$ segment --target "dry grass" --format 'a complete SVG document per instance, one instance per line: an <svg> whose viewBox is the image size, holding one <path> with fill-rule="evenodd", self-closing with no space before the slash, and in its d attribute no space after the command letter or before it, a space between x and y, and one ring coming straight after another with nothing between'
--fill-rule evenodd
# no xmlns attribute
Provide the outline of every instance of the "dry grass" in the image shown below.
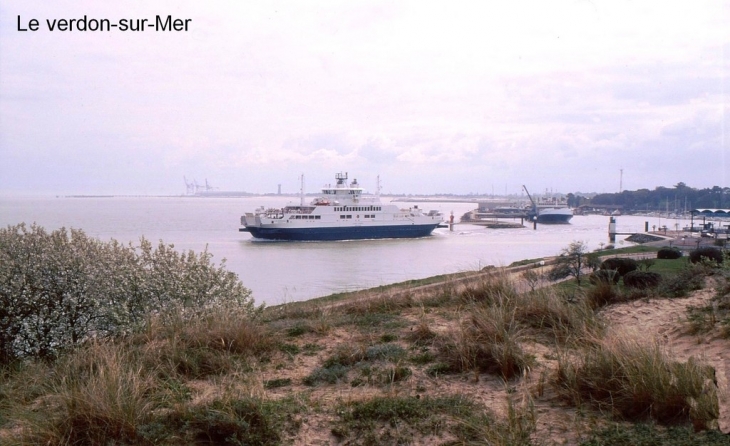
<svg viewBox="0 0 730 446"><path fill-rule="evenodd" d="M56 376L49 381L44 395L31 410L25 413L21 441L33 444L84 444L133 443L142 441L137 434L137 426L144 424L158 403L150 395L155 389L155 380L152 372L144 370L123 346L113 344L91 345L66 358L56 366Z"/></svg>
<svg viewBox="0 0 730 446"><path fill-rule="evenodd" d="M573 343L580 343L589 338L600 336L604 329L604 324L596 315L587 299L580 299L573 301L566 296L552 290L543 289L521 295L515 301L515 318L524 325L538 332L542 339L562 344Z"/></svg>
<svg viewBox="0 0 730 446"><path fill-rule="evenodd" d="M245 362L247 358L261 357L271 354L281 342L267 327L235 312L220 311L198 319L189 320L184 318L156 319L150 322L145 332L133 338L132 342L140 345L144 360L148 367L158 369L158 374L176 378L182 376L197 379L233 372L241 361Z"/></svg>
<svg viewBox="0 0 730 446"><path fill-rule="evenodd" d="M521 375L529 366L531 362L530 356L524 352L521 346L522 332L515 320L514 315L509 308L501 307L476 307L469 310L469 315L464 323L441 343L439 350L443 359L452 366L452 370L465 371L476 371L498 374L507 380Z"/></svg>
<svg viewBox="0 0 730 446"><path fill-rule="evenodd" d="M713 369L695 360L682 363L672 361L669 354L657 342L648 342L625 336L596 339L592 346L581 351L579 355L563 355L560 360L556 380L564 395L576 405L587 403L630 420L652 419L664 423L692 422L697 428L708 428L712 422L718 418L718 403Z"/></svg>
<svg viewBox="0 0 730 446"><path fill-rule="evenodd" d="M698 361L676 362L659 345L626 338L606 337L605 322L594 310L612 300L609 296L599 305L584 296L569 297L553 289L531 287L529 292L519 293L514 276L489 274L470 282L453 282L416 291L390 289L381 294L363 292L348 301L292 305L270 310L260 321L225 312L195 319L183 318L151 321L147 330L114 343L90 345L53 363L30 363L3 368L0 375L0 444L333 444L478 444L521 445L557 442L572 433L567 430L551 438L545 426L564 425L587 432L605 425L606 415L616 415L626 420L656 420L663 423L693 423L698 428L712 427L717 414L717 397L710 368Z"/></svg>

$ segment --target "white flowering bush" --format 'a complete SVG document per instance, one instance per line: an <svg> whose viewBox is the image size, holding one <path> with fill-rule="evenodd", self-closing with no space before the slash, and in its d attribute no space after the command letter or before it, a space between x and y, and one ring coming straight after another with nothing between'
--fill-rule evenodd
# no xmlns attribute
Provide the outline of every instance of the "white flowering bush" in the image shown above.
<svg viewBox="0 0 730 446"><path fill-rule="evenodd" d="M62 228L49 233L40 226L21 224L0 229L0 362L25 357L53 358L60 351L90 339L117 336L143 327L152 315L165 317L166 313L193 319L223 307L249 318L261 308L256 308L249 289L243 286L235 273L226 270L224 261L218 267L211 262L212 255L206 251L200 253L176 251L173 246L160 243L155 247L147 240L141 238L139 246L121 244L115 240L105 242L89 237L81 230Z"/></svg>

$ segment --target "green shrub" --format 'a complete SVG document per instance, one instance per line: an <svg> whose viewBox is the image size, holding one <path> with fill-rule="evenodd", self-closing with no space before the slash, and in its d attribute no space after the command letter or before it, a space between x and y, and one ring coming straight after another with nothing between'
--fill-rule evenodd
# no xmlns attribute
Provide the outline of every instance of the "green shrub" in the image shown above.
<svg viewBox="0 0 730 446"><path fill-rule="evenodd" d="M712 430L700 432L695 432L691 426L671 426L667 428L658 427L653 424L639 423L629 425L617 424L591 432L588 438L581 441L580 446L606 446L621 445L644 446L727 446L729 442L727 436L718 430Z"/></svg>
<svg viewBox="0 0 730 446"><path fill-rule="evenodd" d="M460 368L448 363L440 362L433 365L426 370L426 374L429 376L436 377L440 375L452 374L460 372Z"/></svg>
<svg viewBox="0 0 730 446"><path fill-rule="evenodd" d="M447 426L447 420L466 420L479 411L479 407L470 400L460 396L434 398L415 396L376 396L369 399L351 401L340 405L336 410L342 422L332 432L341 443L350 444L379 445L384 444L419 444L417 433L439 436ZM344 442L348 437L353 440Z"/></svg>
<svg viewBox="0 0 730 446"><path fill-rule="evenodd" d="M385 343L387 343L395 341L398 339L398 336L394 334L388 333L384 333L380 338L380 342Z"/></svg>
<svg viewBox="0 0 730 446"><path fill-rule="evenodd" d="M627 286L635 288L644 289L658 286L661 281L661 275L657 273L640 271L632 271L626 274L623 278L624 284Z"/></svg>
<svg viewBox="0 0 730 446"><path fill-rule="evenodd" d="M717 262L718 264L722 264L724 256L723 253L720 249L712 247L702 247L691 251L689 255L689 259L691 263L698 263L704 260Z"/></svg>
<svg viewBox="0 0 730 446"><path fill-rule="evenodd" d="M407 352L400 346L396 344L388 343L390 344L381 344L368 347L365 353L365 357L370 361L379 360L386 360L394 362L405 357Z"/></svg>
<svg viewBox="0 0 730 446"><path fill-rule="evenodd" d="M675 274L663 277L657 289L658 294L665 297L681 297L686 296L689 292L702 289L704 281L704 273L701 266L686 267Z"/></svg>
<svg viewBox="0 0 730 446"><path fill-rule="evenodd" d="M606 270L614 270L618 272L618 275L622 277L629 272L637 270L639 267L638 262L632 259L626 258L610 258L603 261L599 269Z"/></svg>
<svg viewBox="0 0 730 446"><path fill-rule="evenodd" d="M270 445L279 444L281 436L272 417L263 407L260 401L252 398L240 399L242 400L225 401L217 400L207 405L191 409L185 416L185 428L196 444L237 445L245 444L256 445Z"/></svg>
<svg viewBox="0 0 730 446"><path fill-rule="evenodd" d="M299 346L295 344L285 343L283 343L279 345L279 350L291 356L293 356L299 354L301 350Z"/></svg>
<svg viewBox="0 0 730 446"><path fill-rule="evenodd" d="M341 381L346 381L349 368L338 364L334 364L327 367L316 368L312 373L303 379L303 383L308 386L315 386L321 383L335 384Z"/></svg>
<svg viewBox="0 0 730 446"><path fill-rule="evenodd" d="M23 357L53 358L64 348L75 347L93 336L98 339L128 333L144 325L151 314L177 313L193 319L219 307L241 310L250 315L255 313L251 292L242 285L235 274L211 263L212 255L206 251L200 254L177 252L172 245L159 244L155 249L149 241L142 239L139 246L124 245L116 241L104 242L89 237L81 230L62 228L49 233L39 226L21 224L0 229L0 362Z"/></svg>
<svg viewBox="0 0 730 446"><path fill-rule="evenodd" d="M314 330L307 324L298 323L292 327L288 328L286 332L288 336L292 337L296 337L301 336L305 334L310 333Z"/></svg>
<svg viewBox="0 0 730 446"><path fill-rule="evenodd" d="M289 378L279 378L277 379L267 380L262 384L264 384L264 388L269 389L271 389L283 387L291 385L291 379Z"/></svg>
<svg viewBox="0 0 730 446"><path fill-rule="evenodd" d="M615 270L603 269L599 269L591 274L589 277L589 283L596 285L600 283L618 283L620 276Z"/></svg>
<svg viewBox="0 0 730 446"><path fill-rule="evenodd" d="M365 384L376 385L390 385L400 381L404 381L410 378L412 374L412 370L408 367L398 365L394 366L384 367L371 366L367 364L364 364L359 367L360 377L356 378L351 381L351 387L357 387Z"/></svg>
<svg viewBox="0 0 730 446"><path fill-rule="evenodd" d="M677 259L682 257L682 251L675 247L662 247L657 253L657 259Z"/></svg>
<svg viewBox="0 0 730 446"><path fill-rule="evenodd" d="M409 360L414 364L420 365L424 365L432 362L437 358L431 351L426 351L410 356Z"/></svg>
<svg viewBox="0 0 730 446"><path fill-rule="evenodd" d="M324 361L324 367L329 367L334 365L351 366L356 364L366 359L366 352L363 346L350 344L339 344L334 350L333 354Z"/></svg>

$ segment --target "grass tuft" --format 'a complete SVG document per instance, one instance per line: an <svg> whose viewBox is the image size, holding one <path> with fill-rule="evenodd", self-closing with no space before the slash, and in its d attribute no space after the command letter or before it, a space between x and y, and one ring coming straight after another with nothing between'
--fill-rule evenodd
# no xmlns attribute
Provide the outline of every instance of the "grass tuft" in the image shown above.
<svg viewBox="0 0 730 446"><path fill-rule="evenodd" d="M114 344L90 345L69 356L56 366L59 374L47 384L40 411L31 411L21 414L20 424L29 428L23 432L28 436L21 441L35 444L130 444L144 442L136 427L146 422L158 402L148 394L154 390L154 375L136 366L128 351Z"/></svg>
<svg viewBox="0 0 730 446"><path fill-rule="evenodd" d="M581 353L580 359L560 357L557 380L565 396L577 405L588 402L629 420L645 420L652 419L662 423L691 422L699 429L706 429L717 419L719 409L713 368L692 359L685 363L671 361L665 351L656 343L646 344L630 337L614 337L597 341L594 345Z"/></svg>
<svg viewBox="0 0 730 446"><path fill-rule="evenodd" d="M439 345L440 356L449 364L451 370L468 371L479 371L498 374L507 380L521 375L532 362L532 358L524 352L520 345L522 331L519 327L510 308L500 307L474 307L466 321Z"/></svg>

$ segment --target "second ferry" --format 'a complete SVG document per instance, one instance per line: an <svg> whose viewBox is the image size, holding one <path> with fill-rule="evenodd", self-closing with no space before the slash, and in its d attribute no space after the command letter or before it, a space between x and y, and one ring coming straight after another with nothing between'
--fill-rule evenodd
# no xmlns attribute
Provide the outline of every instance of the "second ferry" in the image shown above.
<svg viewBox="0 0 730 446"><path fill-rule="evenodd" d="M395 205L381 203L379 196L379 184L376 196L363 196L363 190L355 180L348 184L348 173L339 173L335 175L336 185L322 188L322 195L314 199L308 206L304 204L303 180L300 205L289 205L280 209L269 209L259 208L253 213L247 213L241 217L241 231L249 231L254 238L273 240L319 241L394 238L412 238L428 236L438 226L442 223L442 215L436 211L425 213L415 206L404 210Z"/></svg>

